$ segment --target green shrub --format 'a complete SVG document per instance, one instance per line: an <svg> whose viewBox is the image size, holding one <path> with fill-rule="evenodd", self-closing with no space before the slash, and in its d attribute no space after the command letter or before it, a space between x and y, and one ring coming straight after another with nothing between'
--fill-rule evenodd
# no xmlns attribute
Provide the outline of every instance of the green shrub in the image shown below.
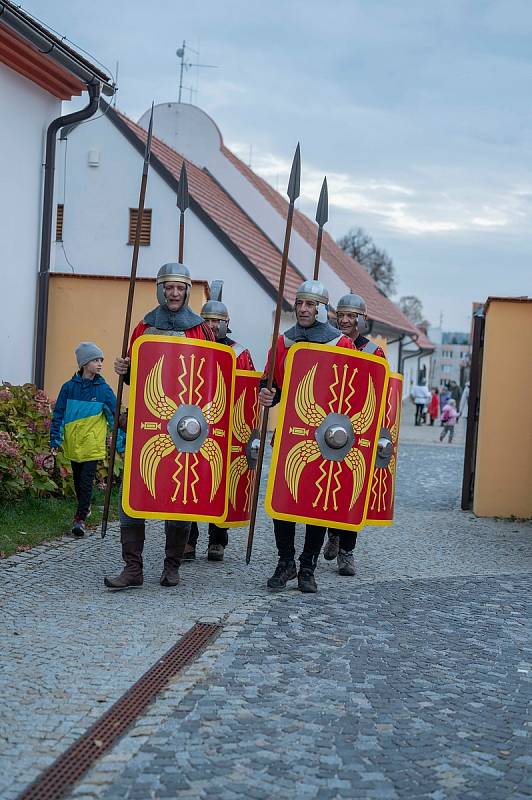
<svg viewBox="0 0 532 800"><path fill-rule="evenodd" d="M70 464L60 450L54 461L50 458L49 435L52 418L52 405L47 395L32 384L19 386L3 383L0 387L0 502L18 498L24 495L41 497L52 496L66 496L74 494ZM98 465L97 484L105 486L107 475L107 460ZM122 458L117 453L114 470L115 478L121 476Z"/></svg>

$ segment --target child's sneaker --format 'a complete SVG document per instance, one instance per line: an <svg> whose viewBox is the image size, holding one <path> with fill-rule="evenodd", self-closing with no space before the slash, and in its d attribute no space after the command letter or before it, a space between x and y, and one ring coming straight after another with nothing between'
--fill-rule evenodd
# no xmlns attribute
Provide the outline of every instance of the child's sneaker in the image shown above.
<svg viewBox="0 0 532 800"><path fill-rule="evenodd" d="M82 538L85 534L85 525L84 521L75 516L71 532L77 538Z"/></svg>

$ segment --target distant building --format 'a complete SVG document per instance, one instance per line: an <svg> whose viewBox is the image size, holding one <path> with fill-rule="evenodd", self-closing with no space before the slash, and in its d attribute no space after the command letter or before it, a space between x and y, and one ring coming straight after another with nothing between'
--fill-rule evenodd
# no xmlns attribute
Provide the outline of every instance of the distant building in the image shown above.
<svg viewBox="0 0 532 800"><path fill-rule="evenodd" d="M438 329L429 328L429 336L435 343L435 347L431 362L430 385L441 388L453 380L463 388L469 377L471 347L469 334L461 332L445 332Z"/></svg>

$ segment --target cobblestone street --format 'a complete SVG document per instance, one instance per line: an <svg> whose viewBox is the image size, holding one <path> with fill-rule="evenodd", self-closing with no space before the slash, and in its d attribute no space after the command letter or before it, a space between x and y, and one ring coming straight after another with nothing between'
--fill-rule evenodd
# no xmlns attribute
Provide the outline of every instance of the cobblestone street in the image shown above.
<svg viewBox="0 0 532 800"><path fill-rule="evenodd" d="M364 530L356 547L357 577L343 578L322 558L317 568L318 595L303 595L293 588L271 597L264 584L276 561L270 520L262 514L251 565L244 564L246 529L233 530L223 564L208 563L205 556L182 567L182 584L175 590L158 586L163 547L161 526L151 525L145 553L146 573L143 589L118 594L103 590L103 576L119 567L119 545L116 527L103 542L97 533L77 542L67 538L0 562L2 625L0 725L0 797L11 800L111 705L197 620L223 622L223 633L156 701L111 751L102 757L71 794L78 798L269 798L273 797L340 798L518 799L532 796L531 700L532 650L530 646L532 541L532 523L478 518L459 510L463 449L459 431L452 446L437 444L439 429L415 428L405 417L400 455L395 526ZM204 525L199 548L206 547Z"/></svg>

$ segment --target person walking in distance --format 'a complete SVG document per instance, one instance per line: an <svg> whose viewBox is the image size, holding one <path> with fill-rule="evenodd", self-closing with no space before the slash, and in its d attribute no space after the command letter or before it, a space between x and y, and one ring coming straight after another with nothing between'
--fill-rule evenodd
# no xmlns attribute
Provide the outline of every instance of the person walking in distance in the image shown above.
<svg viewBox="0 0 532 800"><path fill-rule="evenodd" d="M442 416L443 429L440 435L440 442L443 442L449 433L449 444L451 444L453 439L455 427L458 419L458 413L456 407L456 401L451 398L443 409Z"/></svg>

